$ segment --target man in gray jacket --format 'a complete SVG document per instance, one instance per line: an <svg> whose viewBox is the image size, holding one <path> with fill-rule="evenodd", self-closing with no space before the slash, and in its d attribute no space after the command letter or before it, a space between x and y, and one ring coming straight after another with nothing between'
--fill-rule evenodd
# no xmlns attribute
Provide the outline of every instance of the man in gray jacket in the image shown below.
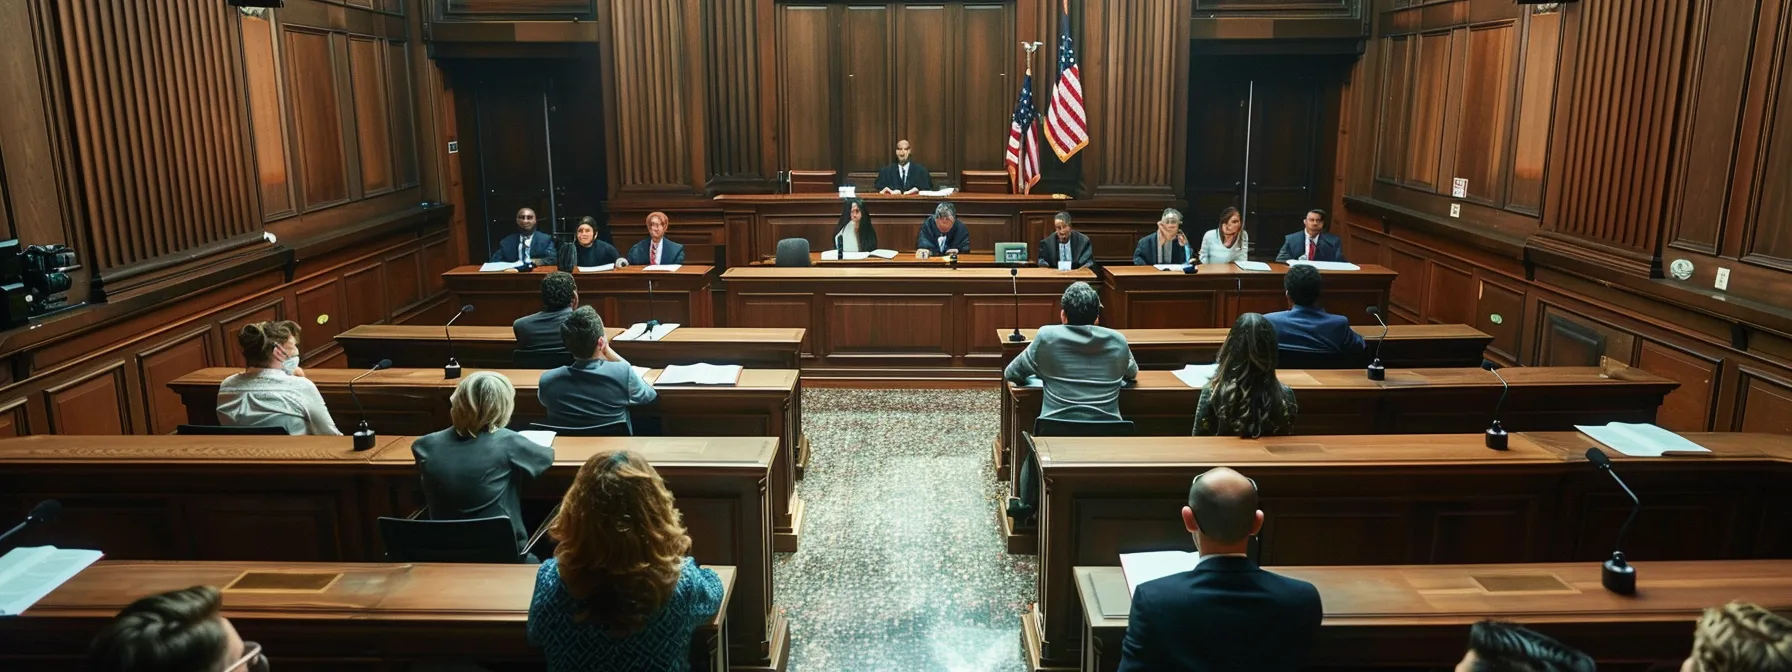
<svg viewBox="0 0 1792 672"><path fill-rule="evenodd" d="M1025 385L1032 376L1043 382L1044 394L1041 418L1073 422L1121 421L1118 405L1120 389L1137 378L1138 368L1125 337L1117 331L1098 325L1101 307L1099 296L1089 284L1080 281L1070 285L1062 294L1060 316L1063 324L1042 327L1027 348L1010 363L1004 374L1005 380Z"/></svg>

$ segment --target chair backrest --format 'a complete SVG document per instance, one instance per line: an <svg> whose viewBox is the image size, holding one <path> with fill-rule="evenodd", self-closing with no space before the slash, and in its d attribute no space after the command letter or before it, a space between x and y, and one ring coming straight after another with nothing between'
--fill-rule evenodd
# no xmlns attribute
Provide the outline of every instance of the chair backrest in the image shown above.
<svg viewBox="0 0 1792 672"><path fill-rule="evenodd" d="M790 193L835 193L837 172L833 170L790 170Z"/></svg>
<svg viewBox="0 0 1792 672"><path fill-rule="evenodd" d="M1353 356L1335 352L1323 352L1284 348L1279 348L1277 369L1347 369L1367 366L1367 360L1359 356Z"/></svg>
<svg viewBox="0 0 1792 672"><path fill-rule="evenodd" d="M533 430L551 431L560 436L587 437L622 437L633 436L628 422L619 422L603 425L579 427L558 426L537 422L531 422L528 427Z"/></svg>
<svg viewBox="0 0 1792 672"><path fill-rule="evenodd" d="M573 358L569 353L563 350L532 350L518 349L513 351L513 361L516 367L522 369L553 369L570 364Z"/></svg>
<svg viewBox="0 0 1792 672"><path fill-rule="evenodd" d="M779 267L806 267L811 265L810 250L810 242L804 238L786 238L778 241L776 250L775 265Z"/></svg>
<svg viewBox="0 0 1792 672"><path fill-rule="evenodd" d="M229 426L182 424L177 426L176 435L251 435L284 436L289 435L287 429L281 426Z"/></svg>
<svg viewBox="0 0 1792 672"><path fill-rule="evenodd" d="M378 520L388 560L392 562L516 563L521 562L514 531L508 517L498 516L487 518L448 521L422 520L382 517Z"/></svg>
<svg viewBox="0 0 1792 672"><path fill-rule="evenodd" d="M1110 436L1132 436L1135 432L1135 424L1130 421L1078 422L1038 418L1035 423L1032 435L1037 436L1091 437Z"/></svg>

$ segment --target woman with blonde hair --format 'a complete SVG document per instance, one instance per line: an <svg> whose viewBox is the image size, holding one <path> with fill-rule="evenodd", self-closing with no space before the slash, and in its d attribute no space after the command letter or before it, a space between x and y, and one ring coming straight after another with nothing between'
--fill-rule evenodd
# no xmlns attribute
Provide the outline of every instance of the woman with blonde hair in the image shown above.
<svg viewBox="0 0 1792 672"><path fill-rule="evenodd" d="M638 454L618 451L596 453L581 467L548 531L558 544L553 558L540 565L527 626L529 642L543 650L549 670L689 670L687 651L695 630L716 615L724 591L718 575L686 556L691 543L671 494L653 467Z"/></svg>
<svg viewBox="0 0 1792 672"><path fill-rule="evenodd" d="M280 426L293 435L341 435L318 389L299 366L300 350L296 340L301 329L295 322L282 320L246 324L239 330L238 339L245 365L244 371L227 377L219 387L217 413L221 424L236 427L261 426Z"/></svg>
<svg viewBox="0 0 1792 672"><path fill-rule="evenodd" d="M1291 434L1297 407L1292 390L1278 380L1276 371L1278 348L1275 329L1265 317L1256 313L1246 313L1238 318L1221 347L1217 360L1217 370L1200 393L1192 434L1199 436L1235 436L1253 438L1269 435Z"/></svg>
<svg viewBox="0 0 1792 672"><path fill-rule="evenodd" d="M1691 655L1681 666L1681 672L1792 672L1792 621L1754 604L1732 602L1723 606L1706 609L1696 627Z"/></svg>
<svg viewBox="0 0 1792 672"><path fill-rule="evenodd" d="M553 462L553 449L539 444L506 427L514 410L514 387L504 375L490 371L478 371L462 379L450 397L452 427L416 439L411 447L421 478L429 520L462 520L508 516L520 549L527 540L519 494L524 484L542 474Z"/></svg>

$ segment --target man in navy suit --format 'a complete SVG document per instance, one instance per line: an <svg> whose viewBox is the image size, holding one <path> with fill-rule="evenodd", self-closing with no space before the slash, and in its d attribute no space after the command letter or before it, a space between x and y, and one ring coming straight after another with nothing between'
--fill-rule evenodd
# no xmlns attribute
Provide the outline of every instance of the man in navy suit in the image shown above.
<svg viewBox="0 0 1792 672"><path fill-rule="evenodd" d="M548 234L536 230L537 216L533 209L525 207L518 210L515 217L518 232L504 237L489 257L488 262L503 262L514 263L526 260L539 264L551 263L556 258L553 240Z"/></svg>
<svg viewBox="0 0 1792 672"><path fill-rule="evenodd" d="M617 263L618 268L630 265L671 265L684 263L684 250L683 246L666 238L665 234L669 228L669 218L665 213L656 211L648 215L646 221L649 237L632 246L624 259L619 259Z"/></svg>
<svg viewBox="0 0 1792 672"><path fill-rule="evenodd" d="M915 194L925 190L934 190L934 184L926 167L910 160L912 147L905 138L897 142L895 149L896 162L885 166L880 169L874 185L882 194Z"/></svg>
<svg viewBox="0 0 1792 672"><path fill-rule="evenodd" d="M1364 339L1351 328L1346 317L1330 314L1317 305L1322 286L1321 274L1315 267L1302 265L1290 267L1284 280L1285 292L1293 306L1290 310L1271 313L1264 316L1274 327L1277 333L1279 347L1286 350L1315 353L1334 353L1354 358L1361 355L1365 348Z"/></svg>
<svg viewBox="0 0 1792 672"><path fill-rule="evenodd" d="M1279 263L1294 260L1346 262L1341 245L1341 239L1336 235L1325 231L1327 224L1327 214L1321 208L1308 211L1305 218L1303 231L1296 232L1288 235L1276 258Z"/></svg>
<svg viewBox="0 0 1792 672"><path fill-rule="evenodd" d="M1186 529L1191 533L1200 556L1194 569L1139 584L1132 597L1128 626L1123 643L1120 672L1194 672L1247 670L1265 672L1300 669L1309 657L1323 617L1322 599L1313 584L1261 570L1246 554L1250 539L1264 524L1255 482L1226 467L1209 470L1194 479L1181 515Z"/></svg>

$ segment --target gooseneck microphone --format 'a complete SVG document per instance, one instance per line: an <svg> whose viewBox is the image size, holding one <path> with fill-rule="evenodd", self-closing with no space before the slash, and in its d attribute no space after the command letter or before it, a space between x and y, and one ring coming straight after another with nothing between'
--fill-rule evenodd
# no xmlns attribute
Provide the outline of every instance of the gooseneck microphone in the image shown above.
<svg viewBox="0 0 1792 672"><path fill-rule="evenodd" d="M382 359L367 371L351 379L348 384L348 390L356 404L360 417L358 430L353 433L353 450L358 452L368 450L374 447L376 439L376 434L369 426L366 420L365 408L355 391L354 384L361 379L377 371L389 368L393 365L391 359Z"/></svg>
<svg viewBox="0 0 1792 672"><path fill-rule="evenodd" d="M0 535L0 542L20 532L32 524L51 522L57 518L62 510L62 506L59 501L51 499L42 501L33 507L24 520Z"/></svg>
<svg viewBox="0 0 1792 672"><path fill-rule="evenodd" d="M1374 317L1383 327L1383 331L1377 342L1373 360L1368 366L1366 371L1367 379L1373 381L1384 381L1386 376L1386 370L1382 363L1380 356L1381 347L1385 341L1390 328L1383 318L1381 310L1376 306L1368 306L1365 311Z"/></svg>
<svg viewBox="0 0 1792 672"><path fill-rule="evenodd" d="M1598 447L1590 447L1586 452L1586 457L1595 467L1609 473L1633 503L1632 511L1619 531L1615 541L1612 558L1604 563L1602 571L1602 584L1608 591L1629 596L1636 592L1636 573L1634 567L1628 563L1620 548L1640 508L1640 500L1634 493L1614 471L1609 457Z"/></svg>
<svg viewBox="0 0 1792 672"><path fill-rule="evenodd" d="M444 368L444 379L457 379L461 377L462 371L461 366L455 356L452 338L451 325L460 317L474 311L474 305L465 303L459 310L446 324L444 328L449 357L449 361Z"/></svg>
<svg viewBox="0 0 1792 672"><path fill-rule="evenodd" d="M655 318L655 307L653 283L652 279L647 279L648 299L649 319L645 323L647 340L653 340L655 330L660 326L660 322Z"/></svg>
<svg viewBox="0 0 1792 672"><path fill-rule="evenodd" d="M1483 359L1483 368L1493 374L1502 383L1502 392L1496 404L1490 426L1485 435L1485 448L1503 451L1508 449L1508 433L1503 427L1500 417L1503 410L1503 406L1509 394L1509 384L1498 371L1496 366L1490 361Z"/></svg>
<svg viewBox="0 0 1792 672"><path fill-rule="evenodd" d="M1011 268L1011 282L1014 307L1015 326L1011 334L1008 335L1007 340L1011 342L1022 342L1024 338L1019 329L1020 323L1020 318L1018 304L1018 271L1019 269L1018 264Z"/></svg>

